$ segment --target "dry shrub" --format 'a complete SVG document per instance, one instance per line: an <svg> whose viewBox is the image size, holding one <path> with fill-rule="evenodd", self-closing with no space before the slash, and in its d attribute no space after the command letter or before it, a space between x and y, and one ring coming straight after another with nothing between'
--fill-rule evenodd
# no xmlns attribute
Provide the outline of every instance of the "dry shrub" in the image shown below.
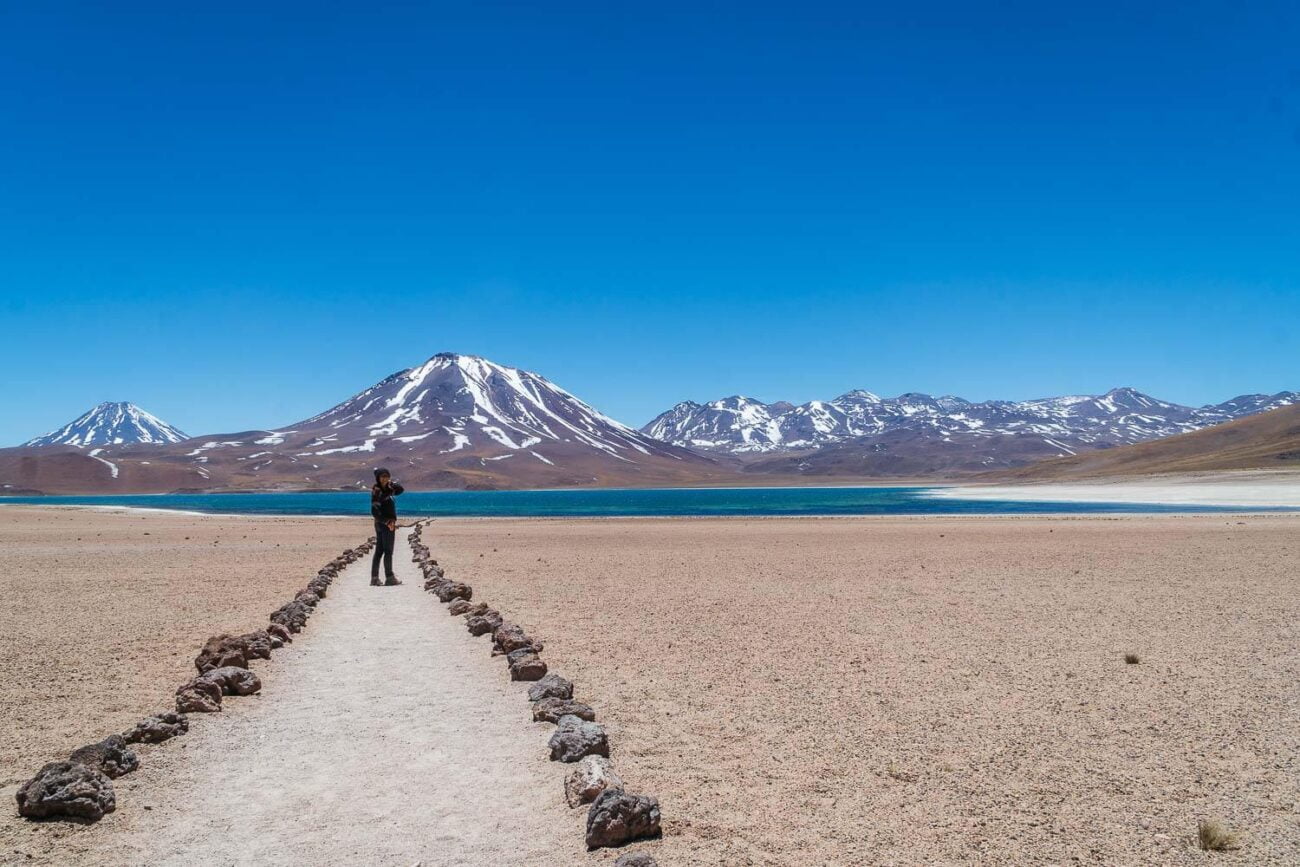
<svg viewBox="0 0 1300 867"><path fill-rule="evenodd" d="M1235 832L1228 829L1222 822L1211 819L1205 819L1198 822L1198 842L1201 849L1209 851L1225 851L1239 848L1240 842L1239 835Z"/></svg>

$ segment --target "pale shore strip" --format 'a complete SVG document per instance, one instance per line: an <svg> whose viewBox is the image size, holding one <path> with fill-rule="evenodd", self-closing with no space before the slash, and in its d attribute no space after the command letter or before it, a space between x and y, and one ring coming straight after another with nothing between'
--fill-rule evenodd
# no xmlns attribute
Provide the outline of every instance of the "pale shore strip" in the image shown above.
<svg viewBox="0 0 1300 867"><path fill-rule="evenodd" d="M1300 473L1275 473L1250 471L1228 473L1076 482L944 487L929 490L925 494L934 498L990 501L1101 503L1295 509L1300 508Z"/></svg>

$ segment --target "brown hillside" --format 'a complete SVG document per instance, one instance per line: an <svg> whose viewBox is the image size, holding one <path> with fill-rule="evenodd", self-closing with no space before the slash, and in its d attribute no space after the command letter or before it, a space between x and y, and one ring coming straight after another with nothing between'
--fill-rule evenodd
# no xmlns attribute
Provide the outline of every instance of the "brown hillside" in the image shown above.
<svg viewBox="0 0 1300 867"><path fill-rule="evenodd" d="M1300 403L1185 434L1064 458L1047 460L1014 470L990 474L986 478L1033 481L1238 469L1300 469Z"/></svg>

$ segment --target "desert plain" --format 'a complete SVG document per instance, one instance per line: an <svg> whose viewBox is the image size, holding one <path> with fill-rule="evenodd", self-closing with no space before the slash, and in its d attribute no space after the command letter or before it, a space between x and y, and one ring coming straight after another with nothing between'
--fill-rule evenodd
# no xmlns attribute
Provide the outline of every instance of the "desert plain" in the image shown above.
<svg viewBox="0 0 1300 867"><path fill-rule="evenodd" d="M550 668L569 677L609 731L615 765L628 784L661 800L663 838L636 846L666 865L1000 863L1033 864L1294 864L1300 852L1300 514L1159 516L648 519L438 519L423 534L449 575L544 641ZM187 737L151 748L117 811L94 825L25 822L15 816L13 792L43 764L167 705L207 635L254 628L324 562L370 533L365 519L247 517L0 506L0 797L0 863L121 863L150 826L139 804L184 801L186 784L148 766L185 770L184 742L219 722L196 718ZM341 592L291 648L303 660L342 632L406 618L430 597L404 586L388 597ZM528 758L499 769L506 791L522 779L549 786L527 818L568 841L581 823L559 797L562 774ZM439 644L452 658L388 671L392 696L470 674L457 654L487 654L487 645ZM219 723L256 733L277 711L277 667L295 664L291 656L262 663L269 687ZM1202 852L1194 840L1201 819L1215 819L1241 835L1236 851ZM542 748L524 705L513 725L529 750ZM563 852L562 863L611 863L618 852ZM503 829L510 809L487 803L478 819ZM380 820L346 832L359 848L358 835L387 833ZM473 863L450 850L423 863ZM350 598L376 607L345 618ZM439 707L429 706L426 724L436 731ZM392 811L420 810L420 804L392 803ZM501 752L464 759L490 764Z"/></svg>

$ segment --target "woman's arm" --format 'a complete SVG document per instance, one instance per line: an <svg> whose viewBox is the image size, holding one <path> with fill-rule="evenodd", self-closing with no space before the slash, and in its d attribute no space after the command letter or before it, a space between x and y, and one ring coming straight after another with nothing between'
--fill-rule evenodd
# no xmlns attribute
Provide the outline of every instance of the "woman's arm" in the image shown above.
<svg viewBox="0 0 1300 867"><path fill-rule="evenodd" d="M395 481L390 482L390 493L394 496L401 495L404 491L404 487Z"/></svg>

